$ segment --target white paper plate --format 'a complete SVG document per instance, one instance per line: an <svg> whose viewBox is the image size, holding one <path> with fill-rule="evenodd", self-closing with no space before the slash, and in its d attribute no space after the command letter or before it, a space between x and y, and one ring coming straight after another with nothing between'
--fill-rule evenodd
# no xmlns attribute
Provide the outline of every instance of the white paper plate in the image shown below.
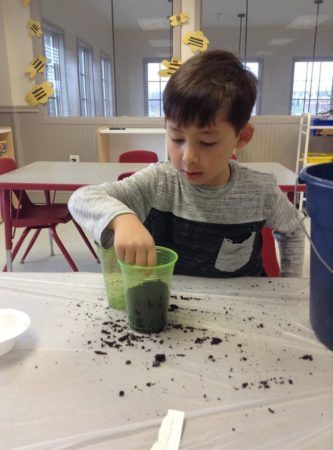
<svg viewBox="0 0 333 450"><path fill-rule="evenodd" d="M29 326L31 321L29 316L25 313L21 311L13 309L0 309L0 356L5 354L10 351L13 347L18 336L19 336L25 332Z"/></svg>

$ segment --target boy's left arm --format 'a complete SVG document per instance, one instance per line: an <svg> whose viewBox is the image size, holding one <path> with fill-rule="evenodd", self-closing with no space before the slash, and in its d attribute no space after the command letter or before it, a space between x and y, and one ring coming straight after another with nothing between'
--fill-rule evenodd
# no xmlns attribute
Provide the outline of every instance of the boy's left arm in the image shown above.
<svg viewBox="0 0 333 450"><path fill-rule="evenodd" d="M286 195L281 191L277 185L272 185L272 191L269 196L269 213L267 218L266 225L274 230L274 234L279 246L281 261L281 271L280 276L285 277L303 277L304 247L304 234L300 222L303 216L288 199Z"/></svg>

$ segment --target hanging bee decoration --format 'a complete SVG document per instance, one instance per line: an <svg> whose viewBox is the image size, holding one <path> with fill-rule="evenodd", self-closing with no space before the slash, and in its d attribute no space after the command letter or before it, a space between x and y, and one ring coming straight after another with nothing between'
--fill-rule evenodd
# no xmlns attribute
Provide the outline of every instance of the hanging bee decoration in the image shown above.
<svg viewBox="0 0 333 450"><path fill-rule="evenodd" d="M35 106L39 104L45 104L54 93L54 89L51 83L47 82L43 82L42 84L36 85L33 86L31 91L27 93L26 97L25 98L26 102L31 106Z"/></svg>
<svg viewBox="0 0 333 450"><path fill-rule="evenodd" d="M183 43L189 46L193 52L197 52L198 51L202 52L207 50L209 42L208 38L204 36L203 32L201 31L193 31L195 32L190 32L186 34L183 38Z"/></svg>
<svg viewBox="0 0 333 450"><path fill-rule="evenodd" d="M26 7L30 4L31 0L21 0L23 6Z"/></svg>
<svg viewBox="0 0 333 450"><path fill-rule="evenodd" d="M170 25L173 27L180 26L185 23L188 22L189 18L188 14L184 12L181 13L176 15L174 15L169 17Z"/></svg>
<svg viewBox="0 0 333 450"><path fill-rule="evenodd" d="M41 55L39 55L39 56L35 58L27 68L25 72L26 73L28 74L30 79L32 79L36 77L37 73L44 73L45 69L46 60L47 60L45 56Z"/></svg>
<svg viewBox="0 0 333 450"><path fill-rule="evenodd" d="M167 69L163 69L158 72L159 76L164 77L169 77L173 75L179 68L182 64L182 62L179 58L175 57L172 57L171 61L163 60L161 64L165 66L166 68Z"/></svg>
<svg viewBox="0 0 333 450"><path fill-rule="evenodd" d="M30 19L27 25L29 32L29 36L34 37L39 37L43 35L43 33L40 21L38 20L34 20Z"/></svg>

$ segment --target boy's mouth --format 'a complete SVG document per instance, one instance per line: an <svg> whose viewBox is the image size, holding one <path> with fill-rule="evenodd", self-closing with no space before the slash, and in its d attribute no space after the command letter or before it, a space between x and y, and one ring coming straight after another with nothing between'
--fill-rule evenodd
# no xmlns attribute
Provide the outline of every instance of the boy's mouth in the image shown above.
<svg viewBox="0 0 333 450"><path fill-rule="evenodd" d="M182 172L186 178L192 179L193 178L198 177L202 175L202 172L187 171L183 169Z"/></svg>

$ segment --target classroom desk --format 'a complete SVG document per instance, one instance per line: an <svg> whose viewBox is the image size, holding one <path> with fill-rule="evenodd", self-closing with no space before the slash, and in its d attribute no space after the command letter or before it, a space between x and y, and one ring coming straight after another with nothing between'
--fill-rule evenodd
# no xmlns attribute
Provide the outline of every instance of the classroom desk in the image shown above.
<svg viewBox="0 0 333 450"><path fill-rule="evenodd" d="M38 161L1 175L0 176L0 190L2 195L3 209L3 216L5 231L5 242L7 265L8 271L12 270L11 250L12 245L10 207L11 189L40 190L73 191L82 186L92 184L100 184L106 181L112 181L116 180L119 174L123 172L139 170L147 166L147 163L116 163L82 162L76 163L64 162ZM283 191L291 195L294 194L297 178L296 174L279 163L273 162L259 162L257 163L241 163L245 166L257 170L267 172L272 172L276 177L278 184ZM297 189L303 189L302 185Z"/></svg>
<svg viewBox="0 0 333 450"><path fill-rule="evenodd" d="M157 437L160 424L168 409L185 411L185 421L180 449L246 450L251 449L331 449L333 440L333 354L316 339L309 325L308 314L308 279L291 279L245 278L221 280L174 276L170 311L166 330L157 335L134 334L128 328L125 313L108 308L101 274L74 273L56 274L2 273L0 277L0 306L20 309L31 316L31 326L18 340L13 350L0 358L0 450L69 448L103 450L135 450L150 449ZM158 367L152 366L156 354L165 354L166 360Z"/></svg>

